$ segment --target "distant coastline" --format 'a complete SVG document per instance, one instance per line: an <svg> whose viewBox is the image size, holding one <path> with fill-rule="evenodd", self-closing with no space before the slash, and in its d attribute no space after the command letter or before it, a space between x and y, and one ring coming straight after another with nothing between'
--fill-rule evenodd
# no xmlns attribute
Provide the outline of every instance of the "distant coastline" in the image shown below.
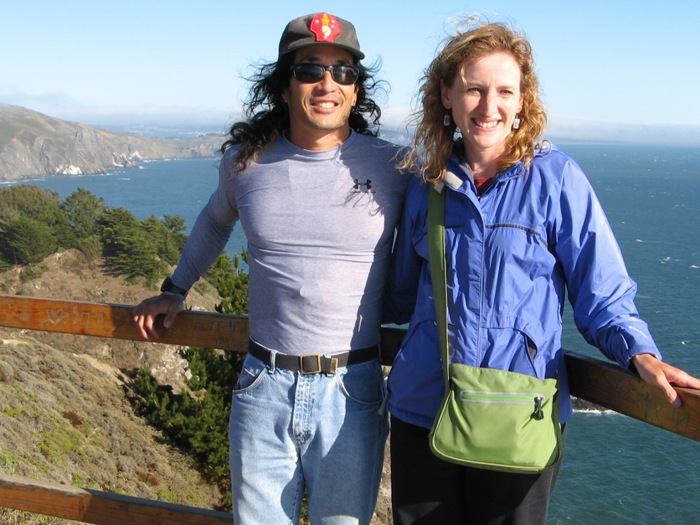
<svg viewBox="0 0 700 525"><path fill-rule="evenodd" d="M157 138L134 134L119 133L91 127L84 124L59 119L25 108L0 103L0 182L27 180L58 175L74 176L105 173L109 170L135 167L141 162L152 160L207 158L215 156L224 136L215 134L187 137Z"/></svg>

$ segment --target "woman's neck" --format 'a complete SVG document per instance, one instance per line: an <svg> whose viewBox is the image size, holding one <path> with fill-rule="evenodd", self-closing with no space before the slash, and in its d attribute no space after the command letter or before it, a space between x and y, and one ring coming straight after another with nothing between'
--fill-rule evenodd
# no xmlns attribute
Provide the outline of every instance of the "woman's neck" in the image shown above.
<svg viewBox="0 0 700 525"><path fill-rule="evenodd" d="M472 170L474 178L492 178L496 176L497 172L497 163L494 161L483 163L472 161L470 161L469 164Z"/></svg>
<svg viewBox="0 0 700 525"><path fill-rule="evenodd" d="M492 178L497 175L498 161L502 155L502 151L496 151L493 149L476 151L469 151L466 144L463 145L463 150L466 154L468 163L473 172L474 177L481 178Z"/></svg>

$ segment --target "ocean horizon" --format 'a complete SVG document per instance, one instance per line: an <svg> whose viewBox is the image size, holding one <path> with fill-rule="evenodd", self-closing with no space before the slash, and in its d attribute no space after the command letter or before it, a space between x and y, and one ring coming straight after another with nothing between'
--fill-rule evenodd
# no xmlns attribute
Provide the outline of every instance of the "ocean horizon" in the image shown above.
<svg viewBox="0 0 700 525"><path fill-rule="evenodd" d="M558 144L559 148L572 156L585 171L602 203L620 245L631 276L639 284L636 303L642 318L647 322L664 359L700 377L700 257L697 226L700 221L700 147L634 146L603 144ZM568 426L564 461L550 508L549 525L652 524L692 524L700 522L700 445L696 442L610 411L576 411ZM146 162L135 168L114 170L102 175L64 176L21 182L56 192L62 200L81 187L104 199L106 206L128 208L138 219L179 214L185 221L188 234L198 213L216 187L218 180L218 159L205 159ZM599 351L586 343L574 327L567 310L563 348L605 359ZM241 229L237 226L228 245L229 254L239 254L246 241Z"/></svg>

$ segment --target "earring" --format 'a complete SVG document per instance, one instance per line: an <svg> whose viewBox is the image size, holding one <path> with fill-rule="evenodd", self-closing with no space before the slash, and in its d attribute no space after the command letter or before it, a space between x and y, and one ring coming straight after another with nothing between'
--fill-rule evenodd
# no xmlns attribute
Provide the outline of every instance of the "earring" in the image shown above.
<svg viewBox="0 0 700 525"><path fill-rule="evenodd" d="M516 116L513 122L512 127L515 130L519 129L521 123L521 119L517 116Z"/></svg>
<svg viewBox="0 0 700 525"><path fill-rule="evenodd" d="M447 127L451 125L451 117L450 113L446 113L443 118L443 124L446 128Z"/></svg>

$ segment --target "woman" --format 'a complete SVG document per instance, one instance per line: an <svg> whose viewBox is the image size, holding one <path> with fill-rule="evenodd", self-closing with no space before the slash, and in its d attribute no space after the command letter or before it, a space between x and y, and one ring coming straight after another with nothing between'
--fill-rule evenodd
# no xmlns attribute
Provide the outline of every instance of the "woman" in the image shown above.
<svg viewBox="0 0 700 525"><path fill-rule="evenodd" d="M670 383L700 389L698 380L664 362L634 304L636 285L627 274L622 255L598 200L578 164L554 147L542 148L535 143L545 128L546 116L540 100L531 47L525 38L500 24L484 24L452 37L425 72L420 94L421 103L413 151L403 166L421 173L409 189L404 215L396 246L394 270L389 289L391 321L411 323L389 378L389 408L392 415L391 451L394 524L544 524L559 465L541 474L514 474L475 469L442 461L430 452L427 436L443 397L444 381L437 334L426 238L428 192L430 184L444 183L450 351L453 362L525 373L540 378L559 378L561 419L564 424L572 412L561 341L563 300L568 292L576 324L586 340L626 368L635 368L646 381L662 389L672 404L681 403Z"/></svg>

